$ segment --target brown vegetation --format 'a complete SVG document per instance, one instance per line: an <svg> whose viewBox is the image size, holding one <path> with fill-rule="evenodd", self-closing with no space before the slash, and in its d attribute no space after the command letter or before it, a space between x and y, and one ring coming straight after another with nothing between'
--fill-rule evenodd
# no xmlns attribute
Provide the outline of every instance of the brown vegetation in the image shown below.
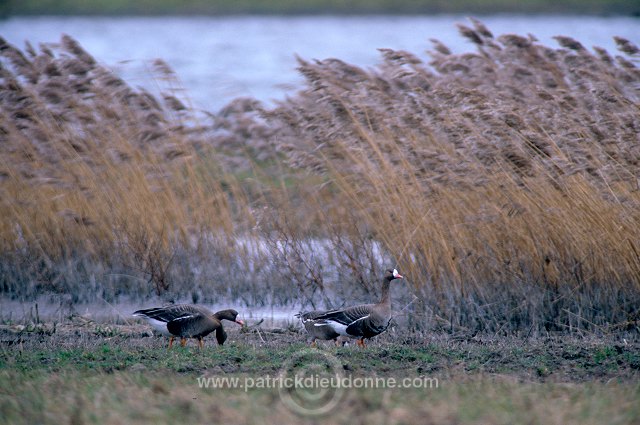
<svg viewBox="0 0 640 425"><path fill-rule="evenodd" d="M333 209L317 220L329 228L337 222L348 223L369 238L380 242L414 283L428 318L449 327L461 326L494 331L509 329L638 329L640 260L638 248L640 134L638 50L626 40L615 39L626 56L613 56L598 47L593 54L569 37L556 37L562 48L555 49L538 44L533 36L504 35L496 38L479 22L473 20L473 27L460 26L461 33L477 45L478 52L454 55L442 43L435 41L429 64L409 52L382 50L383 63L369 72L333 58L313 63L300 59L300 69L308 84L298 96L263 114L272 128L278 128L273 139L279 150L286 153L291 165L325 175L340 196L331 197Z"/></svg>
<svg viewBox="0 0 640 425"><path fill-rule="evenodd" d="M111 278L115 269L148 280L157 293L209 294L214 287L246 302L288 302L293 292L300 302L338 304L340 297L375 292L380 269L393 262L414 286L397 292L410 292L411 325L495 332L537 332L547 330L638 331L640 296L639 209L640 136L638 48L626 40L616 39L623 55L615 56L597 47L593 53L569 37L558 37L561 48L544 47L531 36L505 35L496 38L480 22L472 21L472 27L460 26L461 33L477 45L476 53L454 54L435 39L428 63L408 52L381 50L383 62L373 70L364 70L336 59L299 63L307 85L295 96L268 110L252 99L239 99L217 114L199 115L172 95L158 96L127 86L66 36L56 54L49 48L19 50L2 42L0 162L0 247L3 293L36 293L51 289L62 291L86 281L112 294L142 291L132 278ZM165 68L159 75L174 81L171 71ZM216 287L210 281L223 276Z"/></svg>
<svg viewBox="0 0 640 425"><path fill-rule="evenodd" d="M2 41L0 148L2 159L0 166L0 206L3 218L0 231L0 250L3 257L3 292L25 295L48 291L85 292L78 281L95 282L90 291L104 292L106 296L138 289L140 279L149 281L158 294L166 291L180 274L173 271L196 253L207 250L212 256L228 256L228 237L236 225L231 216L234 191L223 189L224 180L215 156L203 142L203 130L190 110L171 93L164 93L162 101L143 89L133 89L111 71L99 64L70 37L64 36L60 45L42 46L38 53L29 45L24 53ZM167 85L176 82L172 72L162 61L155 61L158 74ZM184 261L175 261L182 255Z"/></svg>

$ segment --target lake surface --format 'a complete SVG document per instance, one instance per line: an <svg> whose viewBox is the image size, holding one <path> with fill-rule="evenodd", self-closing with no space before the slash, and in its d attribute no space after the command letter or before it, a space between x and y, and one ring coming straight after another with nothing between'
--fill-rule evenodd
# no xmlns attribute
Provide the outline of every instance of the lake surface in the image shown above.
<svg viewBox="0 0 640 425"><path fill-rule="evenodd" d="M306 59L338 58L352 64L366 68L374 66L380 58L377 48L405 49L424 59L431 46L429 39L439 39L457 53L473 51L475 47L459 35L455 23L469 23L464 16L346 17L327 16L315 17L165 17L159 18L129 17L121 18L65 17L14 18L0 22L0 36L22 49L26 39L36 46L42 42L57 42L62 33L69 34L80 42L86 50L104 64L114 69L131 84L153 89L158 83L152 78L151 63L154 58L162 58L175 70L188 96L197 108L214 112L236 97L249 96L268 103L285 98L287 93L293 93L302 81L296 70L296 55ZM640 18L621 17L514 16L483 16L482 21L496 36L507 33L535 35L544 45L558 46L552 37L558 35L573 36L586 47L596 45L615 52L614 34L626 38L640 46Z"/></svg>
<svg viewBox="0 0 640 425"><path fill-rule="evenodd" d="M166 300L151 297L145 301L137 301L122 299L115 303L110 303L102 299L91 303L79 303L73 304L66 302L64 295L42 295L35 300L29 301L12 300L7 297L0 297L0 323L15 323L22 324L40 321L47 322L63 322L72 315L78 315L99 323L130 323L135 320L132 316L133 312L139 309L156 307L166 305ZM250 325L262 321L266 327L283 326L299 321L295 318L295 314L302 310L309 310L309 307L303 308L299 305L262 307L258 306L249 307L234 302L211 304L201 304L213 311L231 308L236 308L240 313L240 318L244 320ZM191 303L191 300L177 300L178 303Z"/></svg>

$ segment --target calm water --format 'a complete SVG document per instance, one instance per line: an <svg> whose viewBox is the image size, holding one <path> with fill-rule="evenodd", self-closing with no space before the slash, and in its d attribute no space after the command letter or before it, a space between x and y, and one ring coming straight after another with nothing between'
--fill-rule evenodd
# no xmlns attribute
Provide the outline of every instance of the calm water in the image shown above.
<svg viewBox="0 0 640 425"><path fill-rule="evenodd" d="M473 46L458 34L455 23L467 23L464 16L374 17L324 17L129 18L15 18L0 22L0 36L21 48L26 39L34 43L58 41L63 32L75 38L98 60L116 70L131 84L153 88L155 83L151 78L150 61L161 57L175 69L184 88L196 107L214 111L236 97L250 96L266 102L283 98L300 86L301 79L296 71L295 55L308 59L338 58L361 67L373 67L379 60L378 48L404 49L425 58L425 51L430 49L429 38L437 38L458 53L473 50ZM545 44L555 46L554 35L572 36L588 47L596 45L613 52L616 48L611 36L620 35L640 45L640 19L634 18L493 16L481 19L496 36L504 33L533 34Z"/></svg>
<svg viewBox="0 0 640 425"><path fill-rule="evenodd" d="M62 322L72 314L76 314L95 321L99 323L110 322L130 323L134 320L131 315L133 311L143 308L157 307L165 304L167 300L155 299L151 298L146 301L133 301L121 300L116 303L110 303L103 300L97 300L91 303L82 303L72 304L65 302L65 296L55 295L41 295L37 300L27 301L12 300L5 297L0 297L0 323L11 322L20 324L32 322L39 320L50 322L58 321ZM216 311L232 307L240 311L240 317L251 325L263 319L264 326L285 326L290 323L299 321L294 316L301 310L301 306L251 307L241 305L235 302L216 304L203 304L206 308ZM191 303L191 300L184 299L177 302Z"/></svg>

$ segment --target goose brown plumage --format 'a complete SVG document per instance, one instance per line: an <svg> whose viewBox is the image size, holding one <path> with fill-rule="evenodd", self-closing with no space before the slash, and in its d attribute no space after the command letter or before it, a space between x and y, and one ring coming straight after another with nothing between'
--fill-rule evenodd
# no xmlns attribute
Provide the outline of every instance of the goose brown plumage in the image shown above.
<svg viewBox="0 0 640 425"><path fill-rule="evenodd" d="M391 320L391 303L389 291L391 281L395 279L403 279L396 269L385 271L382 284L382 296L379 303L352 306L347 308L324 311L315 311L298 314L307 330L313 339L312 345L316 339L337 339L339 335L358 339L357 345L365 347L364 338L371 338L385 331L388 327Z"/></svg>
<svg viewBox="0 0 640 425"><path fill-rule="evenodd" d="M215 331L216 339L219 345L223 345L226 340L227 335L222 324L222 320L228 320L237 323L242 326L244 322L237 318L238 312L232 309L222 310L214 313L202 306L187 304L176 304L163 307L138 310L134 312L132 316L145 318L154 328L162 334L170 337L169 348L171 348L175 337L181 337L181 346L185 346L187 338L198 338L199 347L203 349L203 338L209 334Z"/></svg>
<svg viewBox="0 0 640 425"><path fill-rule="evenodd" d="M316 319L320 316L324 315L327 311L315 310L307 312L300 312L294 316L300 319L304 327L311 337L311 346L317 346L316 339L325 340L333 340L338 346L339 344L338 339L341 335L338 333L329 326L316 326Z"/></svg>

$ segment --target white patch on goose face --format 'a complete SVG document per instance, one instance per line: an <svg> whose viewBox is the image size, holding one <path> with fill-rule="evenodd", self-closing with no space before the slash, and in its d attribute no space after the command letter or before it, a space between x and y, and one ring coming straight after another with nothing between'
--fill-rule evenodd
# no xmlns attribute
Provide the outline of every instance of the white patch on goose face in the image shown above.
<svg viewBox="0 0 640 425"><path fill-rule="evenodd" d="M158 320L150 318L146 318L149 323L152 327L163 335L166 336L172 336L172 334L168 331L167 326L167 322L165 322Z"/></svg>
<svg viewBox="0 0 640 425"><path fill-rule="evenodd" d="M393 271L393 276L396 278L398 278L400 275L397 270L397 269L394 268Z"/></svg>

